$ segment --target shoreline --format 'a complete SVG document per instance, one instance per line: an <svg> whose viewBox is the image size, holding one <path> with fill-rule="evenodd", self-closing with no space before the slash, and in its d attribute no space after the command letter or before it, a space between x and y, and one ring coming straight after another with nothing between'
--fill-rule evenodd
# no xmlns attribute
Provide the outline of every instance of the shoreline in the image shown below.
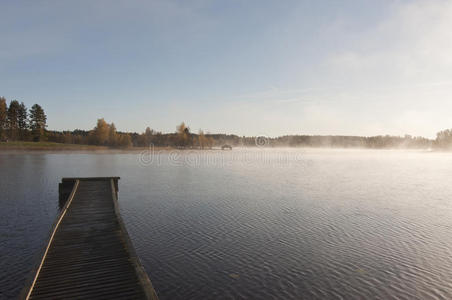
<svg viewBox="0 0 452 300"><path fill-rule="evenodd" d="M65 152L77 152L100 153L129 153L149 151L150 147L139 147L117 148L113 148L106 146L72 144L68 144L49 142L0 142L0 153L11 152L13 151L18 152L58 152L56 153ZM172 151L176 150L185 151L193 150L200 151L204 151L221 150L221 148L203 149L184 149L172 147L154 146L153 151Z"/></svg>
<svg viewBox="0 0 452 300"><path fill-rule="evenodd" d="M68 152L108 154L123 153L139 153L145 151L149 151L150 147L111 148L107 146L86 145L76 144L68 144L49 142L0 142L0 153L21 152L48 152L63 153ZM447 153L452 151L448 149L416 148L401 148L397 147L393 148L375 148L353 147L347 147L343 148L339 147L262 147L242 147L238 146L233 148L237 150L250 149L260 149L264 150L277 149L292 149L290 150L301 149L336 150L383 150L387 151L394 150L422 151L431 152L443 152ZM232 151L230 150L223 150L220 148L215 147L211 149L179 148L173 147L154 146L152 149L157 152L164 151Z"/></svg>

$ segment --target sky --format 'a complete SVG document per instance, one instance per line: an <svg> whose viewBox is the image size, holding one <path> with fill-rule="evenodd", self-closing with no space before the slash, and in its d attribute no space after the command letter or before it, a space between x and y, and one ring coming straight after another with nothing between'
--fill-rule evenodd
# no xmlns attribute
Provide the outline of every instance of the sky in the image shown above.
<svg viewBox="0 0 452 300"><path fill-rule="evenodd" d="M115 124L118 130L141 132L148 126L161 132L174 132L177 124L183 121L194 131L201 129L213 133L227 133L252 136L258 135L277 136L289 134L378 135L383 134L434 137L438 131L452 126L452 1L436 0L412 1L378 0L331 1L203 0L183 1L161 0L139 1L0 1L0 96L21 101L30 107L35 103L41 104L47 113L49 130L92 129L99 117Z"/></svg>

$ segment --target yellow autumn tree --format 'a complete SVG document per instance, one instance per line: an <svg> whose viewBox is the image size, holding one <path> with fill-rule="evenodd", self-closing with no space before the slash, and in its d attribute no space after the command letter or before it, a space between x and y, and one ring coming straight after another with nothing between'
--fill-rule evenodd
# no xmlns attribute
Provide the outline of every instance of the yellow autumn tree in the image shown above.
<svg viewBox="0 0 452 300"><path fill-rule="evenodd" d="M203 130L200 129L198 133L198 144L200 148L201 149L205 149L203 148L207 147L208 140L205 135L203 131Z"/></svg>
<svg viewBox="0 0 452 300"><path fill-rule="evenodd" d="M98 145L105 145L108 140L109 136L109 126L107 122L102 118L97 120L97 125L94 129L93 132L95 143Z"/></svg>
<svg viewBox="0 0 452 300"><path fill-rule="evenodd" d="M186 126L184 122L181 123L181 124L176 127L176 131L177 137L176 142L177 146L181 147L185 147L190 145L191 143L191 136L189 127Z"/></svg>

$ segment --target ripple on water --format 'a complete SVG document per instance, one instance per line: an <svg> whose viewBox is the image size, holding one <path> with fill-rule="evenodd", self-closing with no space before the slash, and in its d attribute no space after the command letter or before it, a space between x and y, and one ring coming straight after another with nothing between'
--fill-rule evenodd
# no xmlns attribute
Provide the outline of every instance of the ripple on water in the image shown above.
<svg viewBox="0 0 452 300"><path fill-rule="evenodd" d="M161 299L439 299L452 298L452 234L452 204L449 200L452 188L444 179L452 176L452 166L449 157L426 153L377 152L367 151L342 152L328 151L316 152L312 150L303 152L303 161L291 160L290 164L264 163L250 155L245 164L239 158L218 166L201 163L197 166L172 165L163 161L160 165L140 166L136 155L63 155L33 154L41 157L0 156L1 164L16 167L6 175L5 167L0 169L2 198L0 204L0 256L9 258L0 260L0 276L1 298L10 298L18 294L57 213L57 190L42 186L41 181L34 182L33 176L23 176L25 170L34 169L56 185L64 170L70 170L64 176L116 174L120 176L120 201L121 211L138 253ZM277 159L279 155L296 155L292 152L276 151L270 157Z"/></svg>

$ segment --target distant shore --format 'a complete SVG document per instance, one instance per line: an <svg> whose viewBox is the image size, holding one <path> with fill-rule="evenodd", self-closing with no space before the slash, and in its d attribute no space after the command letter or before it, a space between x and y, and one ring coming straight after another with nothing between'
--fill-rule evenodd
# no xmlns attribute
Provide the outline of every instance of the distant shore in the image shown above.
<svg viewBox="0 0 452 300"><path fill-rule="evenodd" d="M105 146L88 145L74 144L69 144L50 142L32 142L14 141L12 142L0 142L0 152L19 151L54 151L58 152L63 151L70 151L105 152L109 153L134 152L140 152L150 149L146 147L138 147L116 148ZM154 150L158 151L163 150L173 150L176 148L166 147L154 147Z"/></svg>
<svg viewBox="0 0 452 300"><path fill-rule="evenodd" d="M50 152L74 152L107 153L124 153L150 151L150 148L146 147L131 147L119 148L104 146L60 143L50 142L32 142L15 141L11 142L0 142L0 153L11 152L41 151ZM451 152L452 149L442 149L422 148L405 148L401 147L385 148L348 147L286 147L277 146L275 147L263 147L266 149L279 148L302 149L334 149L353 150L351 149L360 150L414 150L440 152ZM214 147L210 149L181 148L173 147L154 146L152 149L157 152L164 151L175 151L173 150L188 151L192 150L201 151L222 151L221 147ZM235 149L245 149L243 148L256 149L260 147L237 147L236 145Z"/></svg>
<svg viewBox="0 0 452 300"><path fill-rule="evenodd" d="M69 151L76 151L99 152L120 152L141 151L146 149L141 147L119 148L113 148L105 146L87 145L73 144L69 144L49 142L24 142L17 141L13 142L0 142L0 152L11 151L54 151L58 152Z"/></svg>
<svg viewBox="0 0 452 300"><path fill-rule="evenodd" d="M70 151L79 150L98 150L100 151L105 150L109 150L109 148L104 146L80 145L76 144L68 144L49 142L29 142L16 141L12 142L0 142L0 151L5 150L50 150L61 151L66 150Z"/></svg>

